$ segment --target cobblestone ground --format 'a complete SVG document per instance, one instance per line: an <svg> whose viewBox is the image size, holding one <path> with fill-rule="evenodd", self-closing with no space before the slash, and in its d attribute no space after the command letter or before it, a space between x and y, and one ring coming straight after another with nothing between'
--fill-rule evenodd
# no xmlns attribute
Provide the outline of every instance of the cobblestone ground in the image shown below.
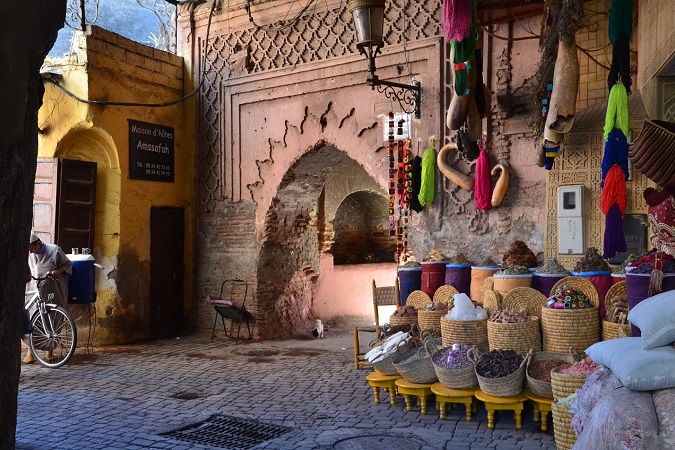
<svg viewBox="0 0 675 450"><path fill-rule="evenodd" d="M277 342L234 343L217 337L214 343L210 343L210 333L197 333L186 337L118 347L81 348L67 365L58 369L47 369L37 364L23 365L20 382L17 436L17 450L171 449L333 449L385 448L383 444L396 442L398 449L555 449L551 419L548 432L543 432L532 419L532 406L525 406L522 430L516 430L512 412L498 413L495 429L488 430L485 409L481 407L473 421L467 423L463 407L453 409L442 421L431 400L427 415L421 415L419 408L408 412L401 397L392 407L386 394L381 395L382 403L377 406L365 378L369 370L354 370L351 330L328 329L327 338ZM162 434L209 419L215 413L290 428L285 434L252 447L220 435L221 443L205 445L178 439Z"/></svg>

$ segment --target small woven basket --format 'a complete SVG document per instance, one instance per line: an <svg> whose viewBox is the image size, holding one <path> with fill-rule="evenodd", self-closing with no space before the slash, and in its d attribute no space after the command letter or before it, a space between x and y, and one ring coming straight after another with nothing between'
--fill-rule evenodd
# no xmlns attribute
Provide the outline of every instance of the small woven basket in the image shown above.
<svg viewBox="0 0 675 450"><path fill-rule="evenodd" d="M427 304L431 303L431 298L428 294L421 290L416 290L411 292L406 300L406 304L414 307L415 309L419 309Z"/></svg>
<svg viewBox="0 0 675 450"><path fill-rule="evenodd" d="M556 402L552 402L551 408L553 421L555 442L557 450L571 450L577 439L577 437L571 424L572 418L568 411L569 407L561 405Z"/></svg>
<svg viewBox="0 0 675 450"><path fill-rule="evenodd" d="M418 325L421 330L435 329L440 327L441 318L447 314L447 310L418 310Z"/></svg>
<svg viewBox="0 0 675 450"><path fill-rule="evenodd" d="M418 316L399 317L395 316L390 316L389 321L389 325L392 326L413 325L417 325L418 323Z"/></svg>
<svg viewBox="0 0 675 450"><path fill-rule="evenodd" d="M450 319L446 317L442 317L440 321L442 341L443 347L448 347L455 343L478 347L479 350L483 352L488 350L487 319L477 320L458 320Z"/></svg>
<svg viewBox="0 0 675 450"><path fill-rule="evenodd" d="M541 309L547 304L547 297L540 292L533 288L527 287L519 287L512 290L502 299L501 308L506 309L525 312L527 315L541 317Z"/></svg>
<svg viewBox="0 0 675 450"><path fill-rule="evenodd" d="M587 378L587 374L574 375L561 373L559 369L553 369L551 372L551 388L554 400L559 400L569 396L575 393L577 389L581 389Z"/></svg>
<svg viewBox="0 0 675 450"><path fill-rule="evenodd" d="M451 368L437 365L434 361L437 355L448 351L452 347L446 347L433 354L432 361L435 371L439 381L443 386L454 389L470 389L476 386L478 383L474 367L474 364L461 368Z"/></svg>
<svg viewBox="0 0 675 450"><path fill-rule="evenodd" d="M540 397L553 399L552 383L531 377L529 373L529 368L533 363L546 360L559 359L568 362L571 366L575 361L575 357L571 354L544 352L537 352L533 354L528 363L526 371L526 375L527 385L531 392Z"/></svg>
<svg viewBox="0 0 675 450"><path fill-rule="evenodd" d="M493 290L487 290L487 289L483 291L482 298L483 302L482 306L489 314L496 310L502 309L501 304L501 295L497 292Z"/></svg>
<svg viewBox="0 0 675 450"><path fill-rule="evenodd" d="M483 377L476 372L479 387L483 393L496 397L511 397L522 393L525 377L525 372L528 361L532 354L531 350L524 357L522 362L516 371L506 376L497 378L491 378ZM468 353L469 358L474 364L474 369L480 360L481 355L474 346Z"/></svg>
<svg viewBox="0 0 675 450"><path fill-rule="evenodd" d="M599 341L600 333L600 322L598 312L598 308L595 306L591 308L569 309L564 309L542 308L541 315L541 320L543 343L543 351L563 353L567 351L570 346L584 349Z"/></svg>
<svg viewBox="0 0 675 450"><path fill-rule="evenodd" d="M398 375L398 371L393 363L395 358L398 356L404 358L412 356L416 351L416 347L412 344L412 340L399 342L396 351L371 363L371 366L377 371L385 375Z"/></svg>
<svg viewBox="0 0 675 450"><path fill-rule="evenodd" d="M488 320L487 325L488 341L490 350L502 349L505 350L514 350L525 355L530 350L537 351L541 351L541 343L540 322L538 316L531 316L526 322L518 323L501 323L493 322Z"/></svg>
<svg viewBox="0 0 675 450"><path fill-rule="evenodd" d="M393 363L399 374L409 382L419 384L430 384L438 381L438 379L432 361L432 356L437 350L435 341L428 339L424 341L424 345L420 346L413 355L400 354L395 358Z"/></svg>
<svg viewBox="0 0 675 450"><path fill-rule="evenodd" d="M602 325L602 340L608 340L626 336L631 337L631 328L629 323L623 324L612 322L607 320L603 320ZM627 285L625 281L621 281L611 286L607 292L605 298L605 311L609 312L611 306L611 301L618 296L627 296Z"/></svg>

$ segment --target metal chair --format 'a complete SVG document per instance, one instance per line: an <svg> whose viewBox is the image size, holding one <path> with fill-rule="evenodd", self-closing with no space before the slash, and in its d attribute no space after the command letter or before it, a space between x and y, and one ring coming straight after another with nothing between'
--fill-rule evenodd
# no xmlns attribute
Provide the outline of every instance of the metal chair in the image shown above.
<svg viewBox="0 0 675 450"><path fill-rule="evenodd" d="M223 331L226 337L233 339L235 321L238 325L235 345L239 341L243 321L245 322L248 332L248 340L252 339L252 335L250 325L251 314L245 309L245 302L247 298L248 290L248 285L246 281L237 279L227 279L221 284L220 295L216 298L208 296L207 301L212 304L216 312L212 333L211 342L213 341L215 334L218 317L220 316L223 327ZM231 320L231 329L229 335L226 328L225 319ZM243 296L239 304L238 300L232 300L237 296L241 297L243 290ZM224 293L227 295L227 299L223 297Z"/></svg>
<svg viewBox="0 0 675 450"><path fill-rule="evenodd" d="M399 286L398 279L396 279L394 286L377 287L374 279L372 282L373 304L374 311L375 327L354 327L354 356L355 368L358 369L363 366L367 366L370 364L364 359L365 352L360 349L360 333L366 332L369 333L374 333L374 339L380 335L379 316L379 306L395 305L398 309L400 305L399 296Z"/></svg>

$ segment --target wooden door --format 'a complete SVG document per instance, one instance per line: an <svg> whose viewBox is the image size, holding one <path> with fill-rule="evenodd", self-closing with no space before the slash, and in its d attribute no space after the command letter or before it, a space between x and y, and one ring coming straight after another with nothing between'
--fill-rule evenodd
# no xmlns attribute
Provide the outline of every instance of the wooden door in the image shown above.
<svg viewBox="0 0 675 450"><path fill-rule="evenodd" d="M184 242L184 208L152 207L151 212L150 284L149 307L149 333L152 338L173 337L180 331L183 318Z"/></svg>

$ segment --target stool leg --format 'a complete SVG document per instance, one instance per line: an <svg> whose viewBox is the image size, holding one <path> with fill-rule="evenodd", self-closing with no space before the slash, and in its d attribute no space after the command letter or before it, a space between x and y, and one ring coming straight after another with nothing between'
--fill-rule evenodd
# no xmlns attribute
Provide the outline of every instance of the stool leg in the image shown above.
<svg viewBox="0 0 675 450"><path fill-rule="evenodd" d="M396 392L396 388L395 383L391 383L393 384L387 389L389 393L390 397L390 403L391 405L395 405L396 403L396 397L397 393Z"/></svg>
<svg viewBox="0 0 675 450"><path fill-rule="evenodd" d="M418 396L418 403L420 404L421 410L421 414L424 415L427 413L427 397L425 396Z"/></svg>
<svg viewBox="0 0 675 450"><path fill-rule="evenodd" d="M534 412L533 416L533 420L534 422L538 422L540 413L538 403L534 402L533 401Z"/></svg>
<svg viewBox="0 0 675 450"><path fill-rule="evenodd" d="M541 411L541 427L540 427L542 431L547 431L548 411Z"/></svg>
<svg viewBox="0 0 675 450"><path fill-rule="evenodd" d="M471 421L472 419L472 413L473 405L473 401L468 401L470 402L465 403L466 413L466 419L467 421Z"/></svg>
<svg viewBox="0 0 675 450"><path fill-rule="evenodd" d="M516 429L521 429L522 427L522 409L516 409L514 412L516 425Z"/></svg>
<svg viewBox="0 0 675 450"><path fill-rule="evenodd" d="M403 394L406 406L407 411L412 411L413 409L412 400L411 396L407 394Z"/></svg>
<svg viewBox="0 0 675 450"><path fill-rule="evenodd" d="M446 415L446 402L444 401L438 401L438 408L440 412L440 416L439 414L440 419L445 419Z"/></svg>
<svg viewBox="0 0 675 450"><path fill-rule="evenodd" d="M372 387L374 394L375 403L378 404L380 404L380 398L379 391L379 387L375 386L372 386Z"/></svg>
<svg viewBox="0 0 675 450"><path fill-rule="evenodd" d="M488 427L489 429L493 429L494 427L494 410L493 410L489 408L487 409Z"/></svg>

